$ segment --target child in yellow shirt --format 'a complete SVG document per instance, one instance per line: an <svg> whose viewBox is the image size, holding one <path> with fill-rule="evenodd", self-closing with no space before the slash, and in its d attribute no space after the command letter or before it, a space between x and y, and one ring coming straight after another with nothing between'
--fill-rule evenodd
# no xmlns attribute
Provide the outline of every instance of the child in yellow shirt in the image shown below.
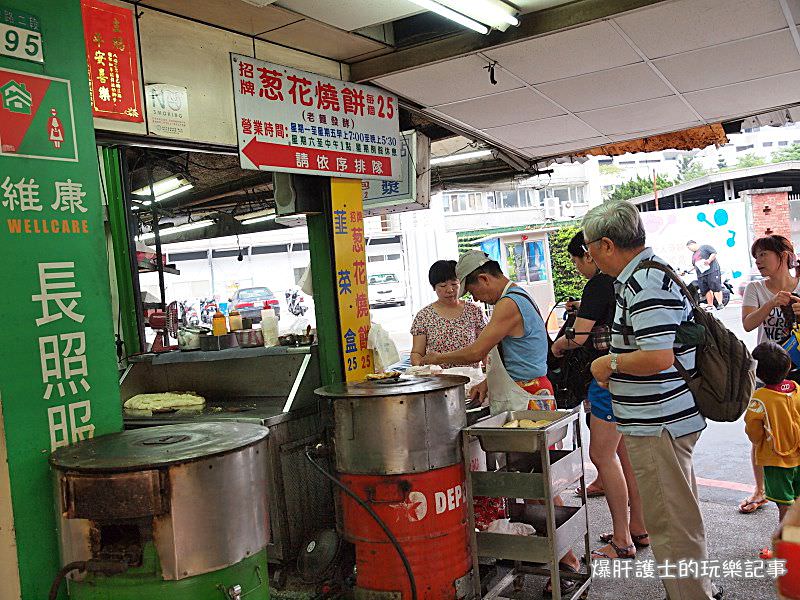
<svg viewBox="0 0 800 600"><path fill-rule="evenodd" d="M790 507L800 495L800 392L796 383L785 379L792 366L791 359L781 346L773 342L764 342L756 347L752 354L757 363L756 375L766 386L755 391L751 402L745 414L745 424L746 432L756 451L756 464L764 467L766 498L777 504L781 521Z"/></svg>

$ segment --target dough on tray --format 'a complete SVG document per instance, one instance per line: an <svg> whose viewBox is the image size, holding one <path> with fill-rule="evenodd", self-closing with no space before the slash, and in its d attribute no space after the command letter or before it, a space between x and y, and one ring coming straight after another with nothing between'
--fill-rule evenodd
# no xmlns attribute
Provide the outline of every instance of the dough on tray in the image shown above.
<svg viewBox="0 0 800 600"><path fill-rule="evenodd" d="M154 410L202 406L206 403L203 397L193 393L187 393L166 392L162 393L157 393L139 394L132 397L124 403L124 408L128 409L143 410Z"/></svg>

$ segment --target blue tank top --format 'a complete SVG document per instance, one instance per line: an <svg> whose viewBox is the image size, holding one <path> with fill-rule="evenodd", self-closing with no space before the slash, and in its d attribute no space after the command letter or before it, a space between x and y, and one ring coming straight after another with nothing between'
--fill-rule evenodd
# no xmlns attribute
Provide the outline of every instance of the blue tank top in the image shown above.
<svg viewBox="0 0 800 600"><path fill-rule="evenodd" d="M505 369L514 381L527 381L547 375L547 358L548 344L545 324L533 300L527 292L517 286L511 286L501 298L510 298L516 303L523 320L523 335L519 337L507 336L500 342Z"/></svg>

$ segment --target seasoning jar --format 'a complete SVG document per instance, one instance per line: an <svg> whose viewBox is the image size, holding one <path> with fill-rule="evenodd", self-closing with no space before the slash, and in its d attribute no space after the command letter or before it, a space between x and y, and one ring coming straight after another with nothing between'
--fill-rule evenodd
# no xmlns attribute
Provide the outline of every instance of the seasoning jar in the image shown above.
<svg viewBox="0 0 800 600"><path fill-rule="evenodd" d="M264 307L261 311L261 326L263 337L263 342L265 347L278 346L279 342L278 337L279 333L278 326L278 319L272 307L265 301Z"/></svg>
<svg viewBox="0 0 800 600"><path fill-rule="evenodd" d="M234 309L229 312L229 324L231 332L238 331L243 329L243 325L242 318L238 310Z"/></svg>
<svg viewBox="0 0 800 600"><path fill-rule="evenodd" d="M222 336L227 334L228 330L225 316L223 314L218 308L213 316L212 323L212 331L213 335L218 336Z"/></svg>

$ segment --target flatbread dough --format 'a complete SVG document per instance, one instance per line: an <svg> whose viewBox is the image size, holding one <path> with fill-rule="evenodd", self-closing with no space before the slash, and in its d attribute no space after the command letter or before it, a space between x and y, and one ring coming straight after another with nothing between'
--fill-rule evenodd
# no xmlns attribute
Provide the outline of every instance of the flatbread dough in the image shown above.
<svg viewBox="0 0 800 600"><path fill-rule="evenodd" d="M183 393L166 392L160 393L139 394L132 397L124 403L124 408L138 410L155 410L202 406L205 404L205 399L201 396L191 393Z"/></svg>

